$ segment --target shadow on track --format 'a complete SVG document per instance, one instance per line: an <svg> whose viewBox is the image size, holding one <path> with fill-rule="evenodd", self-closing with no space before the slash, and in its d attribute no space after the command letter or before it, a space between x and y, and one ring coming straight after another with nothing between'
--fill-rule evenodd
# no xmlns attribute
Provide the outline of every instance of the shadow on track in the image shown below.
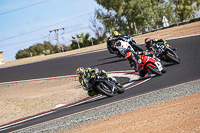
<svg viewBox="0 0 200 133"><path fill-rule="evenodd" d="M91 67L95 67L103 65L115 63L127 60L125 59L121 59L119 60L112 61L104 63L103 63L96 65L91 66Z"/></svg>
<svg viewBox="0 0 200 133"><path fill-rule="evenodd" d="M109 57L97 60L97 61L101 61L110 59L115 58L120 58L117 56L111 56L113 57Z"/></svg>
<svg viewBox="0 0 200 133"><path fill-rule="evenodd" d="M162 65L165 67L173 66L174 65L178 65L174 63L169 63L167 64Z"/></svg>

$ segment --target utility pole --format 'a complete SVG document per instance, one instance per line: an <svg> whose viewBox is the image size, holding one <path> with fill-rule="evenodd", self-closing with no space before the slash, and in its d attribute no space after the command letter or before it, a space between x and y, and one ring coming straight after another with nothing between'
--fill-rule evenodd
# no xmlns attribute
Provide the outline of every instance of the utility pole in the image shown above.
<svg viewBox="0 0 200 133"><path fill-rule="evenodd" d="M93 41L91 37L92 47L93 45Z"/></svg>
<svg viewBox="0 0 200 133"><path fill-rule="evenodd" d="M137 35L138 32L135 21L134 24L134 25L136 33Z"/></svg>
<svg viewBox="0 0 200 133"><path fill-rule="evenodd" d="M78 35L75 36L77 37L73 36L72 37L73 40L77 40L78 48L79 49L80 49L79 38L82 38Z"/></svg>
<svg viewBox="0 0 200 133"><path fill-rule="evenodd" d="M60 46L59 39L59 33L58 35L59 30L64 30L66 28L61 28L59 29L51 30L50 33L53 32L55 32L56 36L56 38L57 44L56 44L58 48L59 51L63 51L63 48L61 44Z"/></svg>
<svg viewBox="0 0 200 133"><path fill-rule="evenodd" d="M58 29L55 30L56 36L56 38L57 44L56 44L60 52L59 38L58 31Z"/></svg>

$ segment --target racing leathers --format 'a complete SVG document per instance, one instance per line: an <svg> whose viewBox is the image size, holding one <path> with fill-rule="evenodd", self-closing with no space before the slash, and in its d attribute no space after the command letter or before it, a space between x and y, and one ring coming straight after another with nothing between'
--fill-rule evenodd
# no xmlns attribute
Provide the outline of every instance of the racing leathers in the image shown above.
<svg viewBox="0 0 200 133"><path fill-rule="evenodd" d="M128 42L131 46L135 45L136 43L137 42L128 35L122 34L121 34L117 37L113 37L113 38L115 41L120 40ZM130 38L129 39L129 37L130 37Z"/></svg>
<svg viewBox="0 0 200 133"><path fill-rule="evenodd" d="M135 45L136 43L132 38L132 41L130 41L127 37L129 36L124 35L120 35L117 37L111 37L111 36L107 38L107 49L108 49L110 53L115 54L117 54L118 57L121 57L122 56L120 52L116 47L116 42L119 40L126 41L127 42L133 47L132 45Z"/></svg>
<svg viewBox="0 0 200 133"><path fill-rule="evenodd" d="M116 83L117 85L118 83L115 78L109 77L108 77L107 73L103 70L100 70L100 72L98 68L91 69L93 68L88 67L86 68L85 69L85 73L82 79L82 77L79 77L79 81L85 91L88 91L88 95L91 96L93 96L97 94L96 92L92 90L93 89L88 87L88 83L89 83L91 79L95 78L95 74L97 74L97 75L109 78L110 80Z"/></svg>
<svg viewBox="0 0 200 133"><path fill-rule="evenodd" d="M107 47L108 51L112 54L117 54L118 56L119 52L118 50L115 46L115 41L112 37L108 37L107 40Z"/></svg>
<svg viewBox="0 0 200 133"><path fill-rule="evenodd" d="M163 39L158 39L160 40L156 39L151 39L152 43L151 41L152 44L149 46L150 45L145 45L146 49L150 51L154 50L153 49L152 47L154 47L156 45L163 45L169 47L170 45Z"/></svg>
<svg viewBox="0 0 200 133"><path fill-rule="evenodd" d="M132 55L134 56L129 56L131 57L127 58L129 62L129 66L135 70L135 72L137 72L139 71L139 76L140 75L141 77L145 77L143 76L147 73L145 71L141 70L140 71L139 70L137 64L138 60L142 57L140 56L143 55L153 57L153 53L152 52L144 51L140 51L136 52Z"/></svg>
<svg viewBox="0 0 200 133"><path fill-rule="evenodd" d="M120 37L125 39L125 41L127 41L133 48L133 45L136 45L136 41L133 39L128 35L120 35Z"/></svg>
<svg viewBox="0 0 200 133"><path fill-rule="evenodd" d="M156 57L158 57L157 53L158 54L156 51L155 52L153 48L157 48L157 45L168 47L175 51L176 51L176 49L171 47L172 46L168 44L166 40L162 39L157 40L159 39L151 39L152 43L152 45L151 46L147 45L145 45L146 49L149 51L153 51Z"/></svg>

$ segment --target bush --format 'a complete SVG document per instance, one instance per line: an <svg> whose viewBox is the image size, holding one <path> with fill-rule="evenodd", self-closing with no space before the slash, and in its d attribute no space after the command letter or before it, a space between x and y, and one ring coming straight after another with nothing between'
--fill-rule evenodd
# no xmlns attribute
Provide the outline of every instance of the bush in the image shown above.
<svg viewBox="0 0 200 133"><path fill-rule="evenodd" d="M57 53L59 51L57 47L57 46L52 45L50 42L44 42L44 44L40 43L34 44L36 45L31 46L27 49L22 50L18 51L16 55L16 59L24 58L28 57L35 56L43 54L47 55Z"/></svg>

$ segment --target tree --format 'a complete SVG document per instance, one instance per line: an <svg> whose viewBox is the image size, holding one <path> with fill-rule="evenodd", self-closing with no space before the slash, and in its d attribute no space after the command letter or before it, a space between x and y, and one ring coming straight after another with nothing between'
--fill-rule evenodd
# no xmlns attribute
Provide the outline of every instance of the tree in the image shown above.
<svg viewBox="0 0 200 133"><path fill-rule="evenodd" d="M195 17L196 14L195 11L199 11L200 0L173 0L174 3L176 7L175 9L176 13L180 20L181 21L187 20Z"/></svg>
<svg viewBox="0 0 200 133"><path fill-rule="evenodd" d="M152 28L162 27L162 19L163 15L168 16L171 24L173 20L174 22L173 15L173 10L169 10L170 8L173 9L172 4L171 2L167 2L163 0L108 0L104 1L100 0L96 0L96 2L100 5L104 7L105 8L101 10L97 10L97 14L98 14L97 18L103 21L102 23L104 24L107 29L116 30L117 30L122 33L127 33L131 34L136 32L136 28L141 32L145 31L145 30L149 25Z"/></svg>
<svg viewBox="0 0 200 133"><path fill-rule="evenodd" d="M28 50L26 48L25 50L21 50L16 54L15 58L17 59L30 57L30 54Z"/></svg>
<svg viewBox="0 0 200 133"><path fill-rule="evenodd" d="M154 23L153 26L154 30L155 28L159 28L163 26L163 22L162 21L164 15L167 19L168 19L170 24L177 22L178 20L174 15L173 2L171 1L165 2L165 0L151 0L151 1L153 12L154 17L153 18Z"/></svg>
<svg viewBox="0 0 200 133"><path fill-rule="evenodd" d="M44 44L40 43L34 44L36 45L31 46L28 48L23 50L19 50L16 55L16 59L24 58L29 57L32 55L33 56L41 55L42 54L46 54L44 55L56 53L58 52L58 50L57 46L52 45L50 42L46 42L45 40Z"/></svg>
<svg viewBox="0 0 200 133"><path fill-rule="evenodd" d="M80 36L80 38L76 38L79 40L73 40L72 39L72 43L69 47L68 45L68 50L78 49L78 41L79 41L79 44L81 48L84 47L91 46L92 44L91 40L90 39L90 34L88 33L84 34L86 33L81 33Z"/></svg>
<svg viewBox="0 0 200 133"><path fill-rule="evenodd" d="M96 44L103 43L106 41L105 37L106 39L106 34L107 30L105 26L103 25L107 23L101 24L105 21L99 22L97 18L98 16L97 17L98 13L97 15L98 12L97 12L93 15L95 16L90 18L90 22L92 23L92 26L90 26L90 29L94 32L97 39L93 38L94 41L95 39Z"/></svg>
<svg viewBox="0 0 200 133"><path fill-rule="evenodd" d="M83 34L85 33L81 33L80 36L81 38L79 40L80 46L83 47L91 46L91 41L89 40L90 36L90 34L89 33Z"/></svg>

